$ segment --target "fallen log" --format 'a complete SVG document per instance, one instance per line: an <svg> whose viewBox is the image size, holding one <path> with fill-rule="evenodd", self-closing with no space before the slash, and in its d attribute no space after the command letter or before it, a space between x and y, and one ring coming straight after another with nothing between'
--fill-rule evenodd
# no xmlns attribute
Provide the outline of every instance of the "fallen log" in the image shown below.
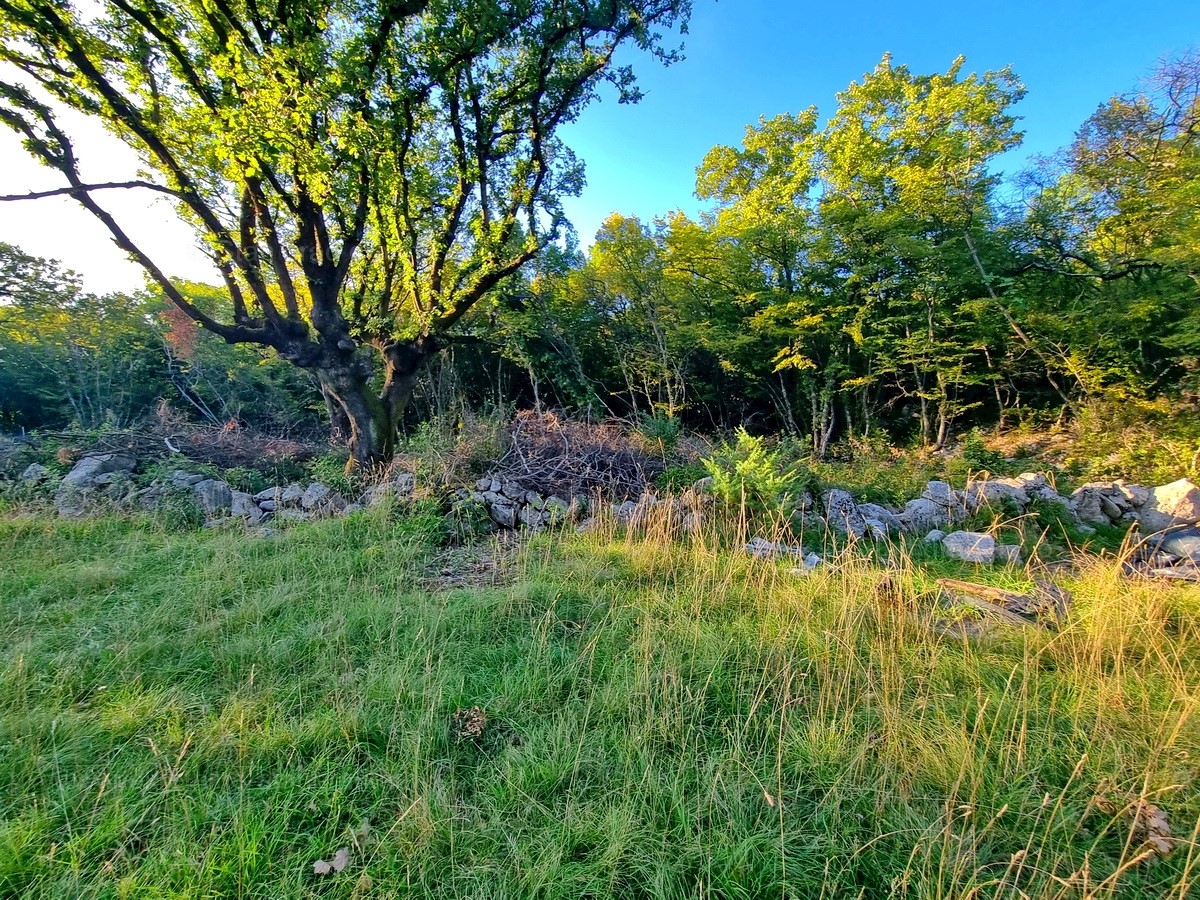
<svg viewBox="0 0 1200 900"><path fill-rule="evenodd" d="M1036 581L1034 592L1024 594L985 585L953 579L938 579L936 583L972 607L995 616L1011 624L1056 626L1062 622L1066 615L1072 599L1070 593L1057 585L1047 581Z"/></svg>

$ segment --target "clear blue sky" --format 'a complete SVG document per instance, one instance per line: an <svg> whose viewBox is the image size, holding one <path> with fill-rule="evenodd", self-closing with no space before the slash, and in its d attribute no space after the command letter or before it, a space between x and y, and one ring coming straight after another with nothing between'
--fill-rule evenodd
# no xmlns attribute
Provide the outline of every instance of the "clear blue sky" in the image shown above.
<svg viewBox="0 0 1200 900"><path fill-rule="evenodd" d="M808 3L785 0L696 0L685 60L665 70L652 59L635 59L646 98L637 106L621 106L611 98L590 107L564 137L588 165L588 186L581 198L568 200L567 208L586 247L605 217L614 211L648 220L679 208L694 216L700 208L693 196L695 168L712 145L740 143L744 127L760 118L817 105L824 117L833 111L835 93L873 68L885 51L917 73L944 71L958 54L966 55L968 70L982 71L1012 65L1029 90L1019 109L1027 135L1024 146L1004 159L1004 168L1017 171L1031 153L1048 153L1069 142L1078 125L1111 95L1131 89L1165 55L1200 44L1200 1L1189 0L999 2L990 4L877 2ZM0 238L39 256L58 258L81 273L91 291L128 290L142 286L143 273L111 245L106 232L71 200L61 199L0 205ZM173 275L216 282L218 278L166 204L132 192L127 196L105 198L163 267ZM127 178L137 166L131 154L90 122L75 122L73 128L85 150L85 172L99 180ZM60 186L60 179L30 161L6 128L0 135L0 194Z"/></svg>
<svg viewBox="0 0 1200 900"><path fill-rule="evenodd" d="M686 60L666 69L651 60L635 60L646 98L637 107L621 106L611 99L591 106L566 135L567 141L588 164L588 185L582 197L568 201L567 210L586 246L605 217L614 211L649 219L679 208L694 216L700 206L693 196L695 168L712 145L740 143L745 125L782 112L796 112L815 104L823 117L833 113L836 93L874 67L885 51L917 73L944 71L958 54L965 55L967 71L985 71L1011 65L1029 90L1018 108L1025 144L1002 160L1004 170L1018 171L1031 154L1050 153L1069 142L1078 126L1103 101L1134 86L1164 56L1200 44L1200 2L1177 0L1093 0L1047 0L972 4L945 2L904 3L864 0L854 3L805 3L780 0L696 0L690 33L684 37Z"/></svg>

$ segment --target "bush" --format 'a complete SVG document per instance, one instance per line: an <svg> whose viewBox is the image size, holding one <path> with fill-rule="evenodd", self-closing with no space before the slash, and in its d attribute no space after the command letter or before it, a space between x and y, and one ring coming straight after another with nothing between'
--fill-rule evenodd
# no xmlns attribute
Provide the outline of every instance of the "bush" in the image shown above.
<svg viewBox="0 0 1200 900"><path fill-rule="evenodd" d="M763 438L751 436L743 427L736 430L734 444L726 443L711 456L703 459L702 464L713 481L712 489L715 496L729 506L743 508L753 516L778 515L807 485L807 478L799 471L785 462L783 452L779 449L768 451Z"/></svg>
<svg viewBox="0 0 1200 900"><path fill-rule="evenodd" d="M703 463L698 461L679 464L668 468L655 479L655 486L661 491L668 493L677 493L687 489L709 474Z"/></svg>
<svg viewBox="0 0 1200 900"><path fill-rule="evenodd" d="M638 424L636 430L652 451L665 455L676 447L682 431L679 420L656 413L652 415L642 415Z"/></svg>
<svg viewBox="0 0 1200 900"><path fill-rule="evenodd" d="M1003 455L987 447L983 436L978 428L973 428L964 438L961 445L961 463L971 473L986 471L992 474L1005 474L1010 466Z"/></svg>
<svg viewBox="0 0 1200 900"><path fill-rule="evenodd" d="M1074 424L1071 451L1063 462L1064 470L1084 481L1123 477L1144 484L1163 484L1185 477L1200 478L1200 420L1194 415L1182 415L1176 407L1164 402L1140 402L1131 400L1120 403L1096 403L1081 410Z"/></svg>
<svg viewBox="0 0 1200 900"><path fill-rule="evenodd" d="M348 451L336 450L315 458L307 465L307 474L314 481L324 484L347 497L356 496L364 487L362 476L355 473L347 473L346 467L349 456Z"/></svg>

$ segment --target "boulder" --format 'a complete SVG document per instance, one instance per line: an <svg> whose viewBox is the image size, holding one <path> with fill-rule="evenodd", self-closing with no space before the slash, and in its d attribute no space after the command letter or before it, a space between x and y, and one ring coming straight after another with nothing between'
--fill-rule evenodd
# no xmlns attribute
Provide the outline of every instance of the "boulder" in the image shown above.
<svg viewBox="0 0 1200 900"><path fill-rule="evenodd" d="M251 494L233 490L231 500L230 511L233 516L241 518L251 525L257 525L262 521L263 513L259 506L255 503Z"/></svg>
<svg viewBox="0 0 1200 900"><path fill-rule="evenodd" d="M33 485L40 484L49 478L50 472L47 467L37 463L33 463L26 467L19 477L20 484Z"/></svg>
<svg viewBox="0 0 1200 900"><path fill-rule="evenodd" d="M265 501L269 501L277 503L281 500L282 489L278 487L271 487L254 494L253 498L256 503L261 503Z"/></svg>
<svg viewBox="0 0 1200 900"><path fill-rule="evenodd" d="M873 520L882 525L887 532L896 532L902 530L902 523L900 517L891 510L878 504L870 503L863 503L858 505L858 510L868 523Z"/></svg>
<svg viewBox="0 0 1200 900"><path fill-rule="evenodd" d="M1095 526L1108 526L1112 524L1112 519L1105 511L1102 502L1104 498L1103 487L1095 484L1088 484L1080 487L1073 492L1069 502L1070 510L1080 522Z"/></svg>
<svg viewBox="0 0 1200 900"><path fill-rule="evenodd" d="M1168 554L1176 559L1200 560L1200 527L1191 527L1174 530L1163 536L1157 543L1155 550Z"/></svg>
<svg viewBox="0 0 1200 900"><path fill-rule="evenodd" d="M1100 500L1101 509L1109 519L1115 521L1120 519L1128 510L1121 507L1117 500L1109 496L1102 496Z"/></svg>
<svg viewBox="0 0 1200 900"><path fill-rule="evenodd" d="M518 522L518 507L513 502L495 502L489 508L489 515L495 522L503 527L510 529L516 529Z"/></svg>
<svg viewBox="0 0 1200 900"><path fill-rule="evenodd" d="M808 575L823 565L824 561L822 557L815 553L810 553L798 562L797 566L789 570L789 574L796 575Z"/></svg>
<svg viewBox="0 0 1200 900"><path fill-rule="evenodd" d="M945 509L947 517L949 521L965 517L968 512L963 494L953 489L948 483L934 480L929 482L921 495L922 499L928 500Z"/></svg>
<svg viewBox="0 0 1200 900"><path fill-rule="evenodd" d="M191 489L194 497L208 519L219 513L227 513L231 510L233 498L232 488L225 482L212 479L208 479L192 485Z"/></svg>
<svg viewBox="0 0 1200 900"><path fill-rule="evenodd" d="M1149 490L1147 499L1138 511L1138 517L1144 531L1148 533L1158 532L1173 525L1200 522L1200 488L1189 479L1184 478L1170 484L1156 487Z"/></svg>
<svg viewBox="0 0 1200 900"><path fill-rule="evenodd" d="M985 506L1000 506L1007 502L1023 509L1029 504L1030 498L1022 482L1016 479L994 479L990 480L968 480L964 494L966 505L973 511Z"/></svg>
<svg viewBox="0 0 1200 900"><path fill-rule="evenodd" d="M760 537L753 537L745 546L746 552L757 558L773 558L777 556L791 556L803 560L806 556L803 547L786 545Z"/></svg>
<svg viewBox="0 0 1200 900"><path fill-rule="evenodd" d="M307 511L311 511L323 505L332 493L332 489L326 485L318 482L314 482L305 489L300 499L300 504L301 508Z"/></svg>
<svg viewBox="0 0 1200 900"><path fill-rule="evenodd" d="M298 484L292 483L283 488L278 495L277 501L281 507L288 508L299 506L300 503L305 494L305 489Z"/></svg>
<svg viewBox="0 0 1200 900"><path fill-rule="evenodd" d="M1048 503L1053 503L1062 506L1068 506L1069 502L1066 498L1061 496L1049 482L1045 474L1035 473L1023 473L1010 480L1020 485L1031 500L1037 500Z"/></svg>
<svg viewBox="0 0 1200 900"><path fill-rule="evenodd" d="M396 493L402 496L407 496L412 494L415 490L415 479L414 475L410 473L400 472L395 475L391 482L395 489Z"/></svg>
<svg viewBox="0 0 1200 900"><path fill-rule="evenodd" d="M659 510L663 503L654 496L647 494L637 501L627 517L628 528L638 530L647 528L651 524L654 513Z"/></svg>
<svg viewBox="0 0 1200 900"><path fill-rule="evenodd" d="M889 533L886 524L880 520L873 518L864 518L866 532L875 542L887 542Z"/></svg>
<svg viewBox="0 0 1200 900"><path fill-rule="evenodd" d="M698 494L709 493L713 490L714 480L712 476L706 476L696 481L692 486L692 490Z"/></svg>
<svg viewBox="0 0 1200 900"><path fill-rule="evenodd" d="M170 482L172 487L179 489L185 489L205 480L209 476L189 473L183 470L175 470L171 476Z"/></svg>
<svg viewBox="0 0 1200 900"><path fill-rule="evenodd" d="M518 515L518 519L522 525L537 530L542 530L545 526L545 520L544 513L530 505L525 505L519 509Z"/></svg>
<svg viewBox="0 0 1200 900"><path fill-rule="evenodd" d="M132 472L136 465L136 460L127 454L117 453L108 453L96 455L86 456L79 460L68 474L63 478L62 485L85 488L93 486L97 477L102 475L116 472L127 473Z"/></svg>
<svg viewBox="0 0 1200 900"><path fill-rule="evenodd" d="M80 459L60 483L55 494L54 504L57 512L64 517L78 517L85 513L89 499L102 484L97 481L103 476L116 473L127 474L133 471L137 460L124 453L106 453L86 456Z"/></svg>
<svg viewBox="0 0 1200 900"><path fill-rule="evenodd" d="M922 498L908 502L900 518L906 531L920 533L949 524L949 514L946 508L928 499Z"/></svg>
<svg viewBox="0 0 1200 900"><path fill-rule="evenodd" d="M1150 490L1140 485L1130 483L1120 480L1115 483L1122 496L1127 500L1130 507L1141 507L1150 499Z"/></svg>
<svg viewBox="0 0 1200 900"><path fill-rule="evenodd" d="M827 492L823 497L827 524L838 532L860 538L865 536L868 529L864 516L848 491L834 489Z"/></svg>
<svg viewBox="0 0 1200 900"><path fill-rule="evenodd" d="M933 529L926 534L924 540L929 543L940 543L946 536L945 532L937 529Z"/></svg>
<svg viewBox="0 0 1200 900"><path fill-rule="evenodd" d="M957 531L946 535L940 543L947 555L965 562L980 564L990 564L994 562L996 545L993 537L987 534L975 532Z"/></svg>
<svg viewBox="0 0 1200 900"><path fill-rule="evenodd" d="M1023 548L1019 545L997 544L994 549L994 562L997 564L1020 565L1023 561Z"/></svg>
<svg viewBox="0 0 1200 900"><path fill-rule="evenodd" d="M626 522L630 520L638 504L632 500L627 500L619 504L612 504L612 512L615 518L619 521Z"/></svg>

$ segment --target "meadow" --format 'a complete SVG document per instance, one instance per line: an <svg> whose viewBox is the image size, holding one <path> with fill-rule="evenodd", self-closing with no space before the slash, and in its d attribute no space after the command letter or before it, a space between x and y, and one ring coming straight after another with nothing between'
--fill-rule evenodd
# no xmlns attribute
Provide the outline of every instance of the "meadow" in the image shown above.
<svg viewBox="0 0 1200 900"><path fill-rule="evenodd" d="M996 627L973 639L939 633L933 578L949 573L1020 588L1030 573L1016 568L972 572L917 548L890 547L886 561L846 550L810 575L794 575L785 561L753 559L716 531L682 539L660 523L634 535L607 521L599 529L447 547L439 515L420 505L376 510L254 537L240 530L176 530L150 518L64 522L10 510L0 524L0 896L37 898L396 897L1180 898L1194 895L1200 822L1200 588L1126 578L1111 553L1055 574L1075 601L1061 629Z"/></svg>

